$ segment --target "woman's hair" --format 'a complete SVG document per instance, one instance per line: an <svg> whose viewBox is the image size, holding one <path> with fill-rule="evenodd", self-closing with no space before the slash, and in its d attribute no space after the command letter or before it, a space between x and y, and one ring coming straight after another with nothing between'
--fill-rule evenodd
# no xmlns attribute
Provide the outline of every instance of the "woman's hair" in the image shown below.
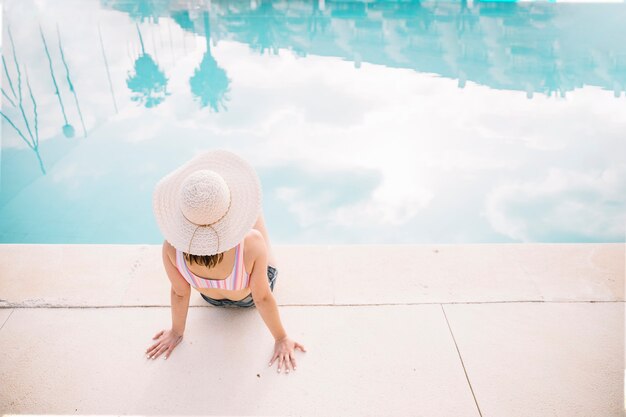
<svg viewBox="0 0 626 417"><path fill-rule="evenodd" d="M224 252L218 254L210 255L195 255L183 252L184 258L191 264L192 262L212 268L213 267L220 263L223 259Z"/></svg>

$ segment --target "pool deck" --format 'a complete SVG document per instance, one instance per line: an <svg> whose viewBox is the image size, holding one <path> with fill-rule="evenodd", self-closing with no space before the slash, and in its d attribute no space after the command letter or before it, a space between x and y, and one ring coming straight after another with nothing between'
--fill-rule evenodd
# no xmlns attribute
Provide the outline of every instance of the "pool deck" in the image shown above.
<svg viewBox="0 0 626 417"><path fill-rule="evenodd" d="M287 334L307 347L308 353L297 352L298 370L285 375L267 366L273 351L273 338L256 310L222 309L208 305L194 290L184 337L169 359L147 360L144 354L155 332L170 326L169 283L162 266L160 245L0 245L0 414L260 415L337 416L518 417L608 417L624 415L624 296L625 244L515 244L352 246L275 246L279 272L274 293Z"/></svg>

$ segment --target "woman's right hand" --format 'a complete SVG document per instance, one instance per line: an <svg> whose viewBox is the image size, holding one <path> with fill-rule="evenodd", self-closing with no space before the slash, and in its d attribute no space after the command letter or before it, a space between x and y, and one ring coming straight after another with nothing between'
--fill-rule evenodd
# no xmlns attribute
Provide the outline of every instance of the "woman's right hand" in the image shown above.
<svg viewBox="0 0 626 417"><path fill-rule="evenodd" d="M295 371L296 367L295 352L296 349L300 349L302 352L306 352L305 347L286 336L284 338L275 341L274 354L269 363L270 368L275 360L278 360L278 367L277 372L280 372L283 367L288 375L291 368Z"/></svg>
<svg viewBox="0 0 626 417"><path fill-rule="evenodd" d="M152 340L158 339L156 343L155 343L146 350L147 359L155 359L163 353L165 354L164 359L167 359L170 355L172 351L181 341L183 336L170 329L171 330L162 330L155 335Z"/></svg>

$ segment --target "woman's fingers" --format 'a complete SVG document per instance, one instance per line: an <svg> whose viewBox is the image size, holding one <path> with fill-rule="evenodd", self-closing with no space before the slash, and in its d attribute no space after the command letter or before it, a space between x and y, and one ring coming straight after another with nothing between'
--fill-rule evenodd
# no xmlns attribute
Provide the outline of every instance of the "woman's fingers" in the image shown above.
<svg viewBox="0 0 626 417"><path fill-rule="evenodd" d="M282 369L287 373L297 370L297 365L295 351L296 349L300 349L302 352L306 352L304 346L294 341L294 349L284 353L283 349L277 349L270 361L270 367L276 361L278 361L278 365L277 372L281 372Z"/></svg>
<svg viewBox="0 0 626 417"><path fill-rule="evenodd" d="M296 365L295 352L291 354L290 355L291 362L294 372L296 369Z"/></svg>
<svg viewBox="0 0 626 417"><path fill-rule="evenodd" d="M161 341L157 342L152 345L147 349L147 353L149 354L160 345Z"/></svg>
<svg viewBox="0 0 626 417"><path fill-rule="evenodd" d="M155 343L146 350L146 354L147 353L156 348L161 342L157 342Z"/></svg>
<svg viewBox="0 0 626 417"><path fill-rule="evenodd" d="M270 368L274 362L277 358L279 353L275 352L269 363Z"/></svg>
<svg viewBox="0 0 626 417"><path fill-rule="evenodd" d="M161 343L161 341L157 341L146 350L146 353L148 357L149 358L156 352L154 352ZM152 339L154 339L152 340L159 338L164 332L164 330L158 331Z"/></svg>
<svg viewBox="0 0 626 417"><path fill-rule="evenodd" d="M164 345L160 346L153 357L153 359L155 359L161 355L161 353L162 353L168 349L167 345Z"/></svg>
<svg viewBox="0 0 626 417"><path fill-rule="evenodd" d="M158 344L150 348L150 349L147 354L148 356L148 358L150 358L157 352L160 345L160 343L158 343Z"/></svg>
<svg viewBox="0 0 626 417"><path fill-rule="evenodd" d="M151 359L155 359L161 355L162 354L164 354L165 358L169 357L176 344L172 344L170 345L158 343L157 344L150 348L150 349L147 354L148 358Z"/></svg>
<svg viewBox="0 0 626 417"><path fill-rule="evenodd" d="M163 344L160 344L154 348L150 353L150 356L153 357L157 354L158 351L162 348Z"/></svg>
<svg viewBox="0 0 626 417"><path fill-rule="evenodd" d="M164 354L166 360L169 356L170 356L173 349L174 349L175 345L173 345L169 347Z"/></svg>
<svg viewBox="0 0 626 417"><path fill-rule="evenodd" d="M281 369L284 369L284 359L282 355L280 355L279 359L278 370L276 371L281 372Z"/></svg>

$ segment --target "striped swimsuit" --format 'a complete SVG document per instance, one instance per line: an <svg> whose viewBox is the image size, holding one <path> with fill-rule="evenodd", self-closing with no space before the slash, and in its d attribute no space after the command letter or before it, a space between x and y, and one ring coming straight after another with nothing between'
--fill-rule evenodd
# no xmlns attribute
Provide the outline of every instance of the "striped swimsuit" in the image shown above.
<svg viewBox="0 0 626 417"><path fill-rule="evenodd" d="M183 252L176 248L176 265L181 274L187 281L190 285L196 288L212 288L232 290L239 290L249 287L250 279L249 275L246 271L243 261L243 252L244 244L243 241L236 246L234 267L229 276L225 279L209 279L197 276L189 270L184 258Z"/></svg>

